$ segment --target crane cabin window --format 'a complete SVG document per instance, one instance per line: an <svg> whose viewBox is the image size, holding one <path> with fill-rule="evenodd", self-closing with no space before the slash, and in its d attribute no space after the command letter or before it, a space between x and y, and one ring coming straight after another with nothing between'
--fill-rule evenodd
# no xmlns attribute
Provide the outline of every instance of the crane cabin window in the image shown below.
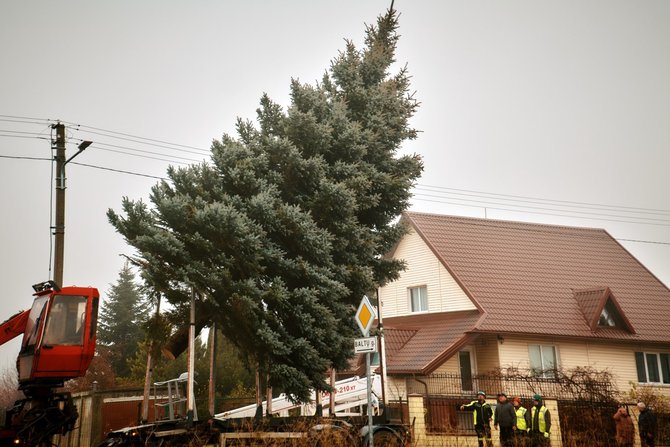
<svg viewBox="0 0 670 447"><path fill-rule="evenodd" d="M35 299L28 318L24 332L24 337L22 351L24 351L29 347L33 347L37 343L37 339L40 331L40 325L44 316L44 312L48 299L47 295Z"/></svg>
<svg viewBox="0 0 670 447"><path fill-rule="evenodd" d="M86 318L86 307L87 299L83 296L59 295L54 298L53 303L49 312L43 343L45 345L82 345Z"/></svg>

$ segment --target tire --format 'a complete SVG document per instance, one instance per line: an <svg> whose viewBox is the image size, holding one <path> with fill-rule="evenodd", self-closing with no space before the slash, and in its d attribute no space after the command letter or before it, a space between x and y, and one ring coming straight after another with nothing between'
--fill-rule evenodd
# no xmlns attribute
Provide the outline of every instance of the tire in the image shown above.
<svg viewBox="0 0 670 447"><path fill-rule="evenodd" d="M403 445L402 441L399 436L395 433L391 431L385 430L381 430L374 433L373 442L374 440L374 447L402 447Z"/></svg>

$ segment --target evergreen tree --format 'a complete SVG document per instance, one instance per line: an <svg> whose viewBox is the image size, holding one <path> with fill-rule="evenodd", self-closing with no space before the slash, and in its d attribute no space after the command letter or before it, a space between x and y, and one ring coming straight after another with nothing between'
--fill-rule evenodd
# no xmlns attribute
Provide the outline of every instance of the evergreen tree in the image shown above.
<svg viewBox="0 0 670 447"><path fill-rule="evenodd" d="M405 231L395 223L398 215L407 207L411 188L423 169L419 156L396 156L403 141L417 137L409 122L418 105L409 92L409 78L405 68L390 76L397 40L397 13L391 9L372 26L367 27L364 49L359 50L349 41L317 85L291 82L291 106L285 111L263 94L258 112L258 126L238 119L236 138L227 135L212 144L212 162L168 171L169 179L154 186L150 197L152 208L141 201L123 200L123 216L109 209L108 216L112 224L138 252L134 262L141 267L144 281L171 303L170 317L181 326L166 348L176 355L184 349L191 286L199 290L197 329L215 320L227 338L249 357L249 362L270 373L271 385L301 399L307 399L309 388L326 389L325 372L329 367L344 368L352 353L353 313L363 294L396 277L403 264L384 257Z"/></svg>
<svg viewBox="0 0 670 447"><path fill-rule="evenodd" d="M118 280L110 289L100 308L97 336L98 342L108 348L112 369L117 377L128 377L130 373L128 362L134 355L138 348L138 344L144 339L143 325L147 318L147 309L138 285L135 281L135 275L127 262L119 273Z"/></svg>

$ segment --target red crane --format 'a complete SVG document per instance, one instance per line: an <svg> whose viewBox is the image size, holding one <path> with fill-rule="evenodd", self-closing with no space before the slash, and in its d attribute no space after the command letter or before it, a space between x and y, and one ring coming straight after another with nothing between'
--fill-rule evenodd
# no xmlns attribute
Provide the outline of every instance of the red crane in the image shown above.
<svg viewBox="0 0 670 447"><path fill-rule="evenodd" d="M8 410L4 429L0 430L0 445L50 446L53 435L64 434L73 429L79 415L68 392L56 392L67 380L84 376L95 354L97 317L99 294L97 288L85 287L58 287L52 280L32 286L35 291L32 308L16 314L0 325L0 345L22 334L23 338L17 362L19 377L19 388L27 398L18 401Z"/></svg>

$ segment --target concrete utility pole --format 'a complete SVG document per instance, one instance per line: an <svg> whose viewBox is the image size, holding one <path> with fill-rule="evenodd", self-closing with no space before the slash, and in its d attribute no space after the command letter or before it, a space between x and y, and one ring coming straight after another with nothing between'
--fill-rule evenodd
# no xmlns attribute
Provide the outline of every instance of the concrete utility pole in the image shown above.
<svg viewBox="0 0 670 447"><path fill-rule="evenodd" d="M54 265L54 274L53 279L59 287L63 287L63 270L64 248L65 212L65 163L66 159L65 154L65 127L61 122L51 126L56 130L56 143L55 141L56 154L55 158L56 164L56 207L55 226L53 227L55 238Z"/></svg>
<svg viewBox="0 0 670 447"><path fill-rule="evenodd" d="M78 152L68 159L66 159L65 125L59 122L55 124L51 127L56 130L56 142L51 144L56 150L56 208L55 225L53 228L55 237L54 258L54 275L53 280L59 287L63 285L64 245L65 223L65 166L73 159L93 143L90 141L82 141L78 147Z"/></svg>

